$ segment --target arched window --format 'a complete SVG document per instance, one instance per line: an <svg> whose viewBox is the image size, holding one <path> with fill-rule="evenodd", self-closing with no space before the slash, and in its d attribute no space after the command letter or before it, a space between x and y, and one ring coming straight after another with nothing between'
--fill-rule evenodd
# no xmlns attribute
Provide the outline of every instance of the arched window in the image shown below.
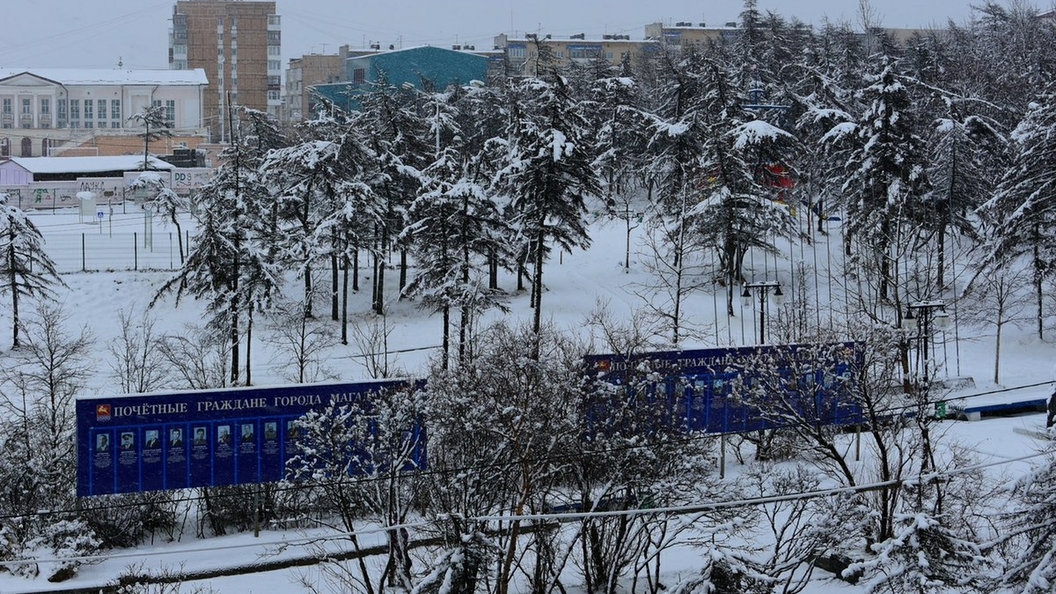
<svg viewBox="0 0 1056 594"><path fill-rule="evenodd" d="M10 140L7 138L2 138L0 141L0 156L5 157L10 157Z"/></svg>
<svg viewBox="0 0 1056 594"><path fill-rule="evenodd" d="M49 156L50 149L49 140L48 138L43 138L41 141L41 151L40 156L45 157Z"/></svg>
<svg viewBox="0 0 1056 594"><path fill-rule="evenodd" d="M21 142L21 157L32 157L32 140L28 137L24 137Z"/></svg>

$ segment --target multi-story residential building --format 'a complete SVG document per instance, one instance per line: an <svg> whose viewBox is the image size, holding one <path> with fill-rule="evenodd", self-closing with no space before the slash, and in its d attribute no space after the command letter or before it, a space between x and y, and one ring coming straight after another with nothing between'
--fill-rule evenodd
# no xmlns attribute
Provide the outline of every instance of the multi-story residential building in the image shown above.
<svg viewBox="0 0 1056 594"><path fill-rule="evenodd" d="M619 64L625 59L636 60L644 53L660 48L657 40L632 40L629 35L603 35L599 38L589 38L584 34L577 34L564 38L558 38L548 34L543 36L529 35L518 38L500 34L494 39L494 48L505 53L505 57L511 75L532 75L538 73L538 49L540 44L544 44L549 48L554 65L560 69L575 63L584 63L601 58L615 65Z"/></svg>
<svg viewBox="0 0 1056 594"><path fill-rule="evenodd" d="M659 41L666 51L678 51L691 47L699 49L713 43L728 42L736 40L743 32L738 22L728 22L721 26L710 26L706 23L679 22L669 25L657 22L645 26L645 39ZM890 28L876 28L867 32L856 33L867 42L876 39L880 34L885 35L894 43L904 45L910 42L916 34L923 34L929 32L924 29ZM801 24L799 31L805 34L810 32L809 25Z"/></svg>
<svg viewBox="0 0 1056 594"><path fill-rule="evenodd" d="M348 46L341 46L338 54L330 55L312 54L290 59L286 72L286 87L284 117L287 121L296 122L311 118L311 89L314 85L335 83L345 81L345 64L348 52Z"/></svg>
<svg viewBox="0 0 1056 594"><path fill-rule="evenodd" d="M599 38L588 38L584 33L561 38L551 35L526 35L522 37L513 37L503 34L495 36L494 48L504 53L508 73L515 75L533 75L538 73L538 57L540 45L545 45L549 50L554 64L559 68L600 58L617 65L627 57L633 61L641 57L659 51L676 53L691 48L701 49L715 43L723 43L735 41L743 32L738 22L727 22L719 26L711 26L702 22L676 22L672 24L657 22L645 26L644 39L633 39L628 35L603 35ZM897 44L906 44L915 34L927 32L919 29L894 29L886 28L860 34L867 40L882 32ZM804 25L803 32L808 33L810 28Z"/></svg>
<svg viewBox="0 0 1056 594"><path fill-rule="evenodd" d="M243 106L279 117L282 103L281 23L274 1L206 0L178 0L174 6L170 36L169 62L171 69L202 68L210 81L203 94L203 114L213 140L222 142L229 139L229 106Z"/></svg>
<svg viewBox="0 0 1056 594"><path fill-rule="evenodd" d="M188 148L195 138L204 139L202 97L207 80L203 70L179 70L65 69L42 68L38 69L0 69L0 156L28 157L61 154L115 155L142 152L142 142L137 135L144 129L131 117L150 105L163 107L174 136Z"/></svg>
<svg viewBox="0 0 1056 594"><path fill-rule="evenodd" d="M706 23L679 22L669 25L657 22L645 26L645 39L659 41L666 50L678 50L682 48L694 47L699 48L714 42L731 41L737 38L740 34L737 22L728 22L721 26L710 26Z"/></svg>

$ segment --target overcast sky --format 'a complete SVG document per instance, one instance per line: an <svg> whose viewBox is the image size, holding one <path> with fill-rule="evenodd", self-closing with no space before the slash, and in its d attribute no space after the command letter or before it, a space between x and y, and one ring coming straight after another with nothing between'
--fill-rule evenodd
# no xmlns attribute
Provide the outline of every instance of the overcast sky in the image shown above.
<svg viewBox="0 0 1056 594"><path fill-rule="evenodd" d="M646 23L688 21L718 25L736 19L744 4L739 0L641 0L633 2L606 0L390 0L364 2L353 0L277 0L277 11L282 17L283 61L309 53L334 53L342 43L360 47L376 41L384 46L474 44L478 49L491 47L495 34L538 32L563 36L583 32L589 36L615 32L641 39ZM167 68L168 35L174 0L4 0L4 32L0 39L0 67L115 67L120 59L127 68ZM948 18L960 23L971 18L971 3L983 0L871 0L871 6L885 27L909 27L944 26ZM858 23L858 0L758 0L759 10L769 10L813 24L828 21Z"/></svg>

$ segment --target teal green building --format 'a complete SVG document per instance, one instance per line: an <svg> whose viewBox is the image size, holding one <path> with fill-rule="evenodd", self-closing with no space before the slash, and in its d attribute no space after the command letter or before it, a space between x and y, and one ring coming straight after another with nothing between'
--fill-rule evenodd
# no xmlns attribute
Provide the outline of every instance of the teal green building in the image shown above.
<svg viewBox="0 0 1056 594"><path fill-rule="evenodd" d="M388 84L397 88L413 87L422 90L444 89L452 85L466 85L474 81L486 82L490 58L479 54L430 46L416 47L382 52L349 58L346 63L347 82L318 85L313 87L314 94L333 103L336 107L349 111L357 110L359 104L356 97L384 77Z"/></svg>

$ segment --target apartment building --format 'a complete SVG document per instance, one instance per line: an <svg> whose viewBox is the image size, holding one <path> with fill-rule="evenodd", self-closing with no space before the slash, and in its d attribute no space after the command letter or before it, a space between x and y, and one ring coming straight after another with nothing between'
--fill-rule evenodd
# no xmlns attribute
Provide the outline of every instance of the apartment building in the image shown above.
<svg viewBox="0 0 1056 594"><path fill-rule="evenodd" d="M338 54L312 54L290 59L286 71L286 83L284 113L284 121L297 122L311 118L312 106L312 95L311 88L316 85L337 83L347 80L345 63L348 57L348 46L341 46Z"/></svg>
<svg viewBox="0 0 1056 594"><path fill-rule="evenodd" d="M594 38L589 38L584 34L576 34L563 38L548 34L543 36L531 35L516 37L500 34L494 38L494 49L504 52L510 75L534 75L538 73L538 50L541 43L550 49L552 59L558 68L564 68L576 63L585 63L601 58L615 65L620 64L625 57L632 60L639 58L643 53L659 49L660 43L655 40L631 39L630 35L604 35Z"/></svg>
<svg viewBox="0 0 1056 594"><path fill-rule="evenodd" d="M244 106L279 117L282 104L281 22L274 1L228 0L178 0L174 6L170 34L169 67L176 70L203 68L209 80L203 94L203 114L212 139L221 143L230 139L229 106Z"/></svg>

